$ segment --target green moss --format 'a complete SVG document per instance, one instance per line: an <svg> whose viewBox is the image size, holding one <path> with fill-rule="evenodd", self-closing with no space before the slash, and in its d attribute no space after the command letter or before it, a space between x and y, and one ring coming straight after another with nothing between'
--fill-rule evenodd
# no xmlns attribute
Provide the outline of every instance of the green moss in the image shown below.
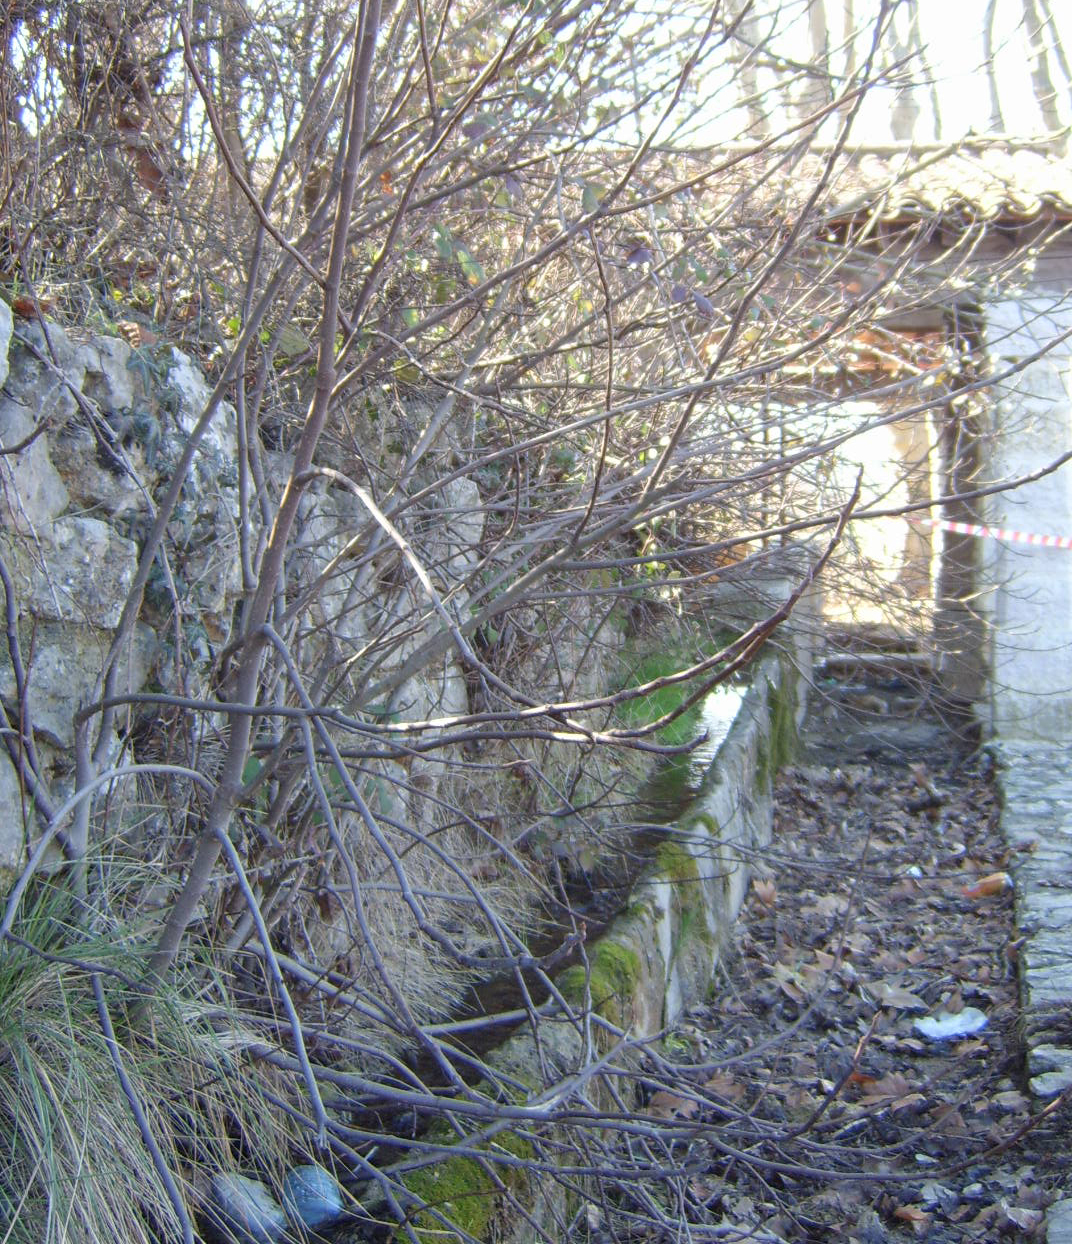
<svg viewBox="0 0 1072 1244"><path fill-rule="evenodd" d="M500 1190L491 1172L470 1156L450 1156L406 1175L404 1182L409 1191L435 1209L457 1228L457 1240L466 1234L480 1241L492 1239L492 1224L499 1210ZM413 1224L416 1237L423 1244L445 1244L453 1238L449 1229L428 1210L417 1213ZM512 1132L502 1132L491 1144L480 1147L488 1151L490 1163L496 1148L524 1161L535 1155L531 1143ZM514 1166L499 1167L500 1180L507 1186L515 1188L527 1175ZM454 1134L438 1124L430 1130L429 1139L446 1141L454 1139ZM407 1239L404 1230L398 1229L394 1237L399 1240Z"/></svg>
<svg viewBox="0 0 1072 1244"><path fill-rule="evenodd" d="M627 921L651 921L655 917L656 909L652 900L646 898L630 902L621 912L622 918Z"/></svg>
<svg viewBox="0 0 1072 1244"><path fill-rule="evenodd" d="M698 863L693 854L680 843L671 840L661 843L654 854L656 873L677 883L698 883L700 877Z"/></svg>
<svg viewBox="0 0 1072 1244"><path fill-rule="evenodd" d="M691 757L685 753L667 757L647 781L642 792L642 798L645 805L660 810L667 809L676 810L695 794Z"/></svg>
<svg viewBox="0 0 1072 1244"><path fill-rule="evenodd" d="M676 961L685 945L692 939L710 945L714 939L708 924L704 895L700 883L701 879L699 860L679 842L669 841L661 844L655 854L656 872L674 882L677 907L671 951L671 961L667 966L667 971Z"/></svg>
<svg viewBox="0 0 1072 1244"><path fill-rule="evenodd" d="M738 637L737 632L718 630L697 646L687 647L679 642L666 649L626 657L626 673L618 680L621 688L636 687L677 673L725 648ZM696 681L691 680L661 688L623 703L617 707L618 718L624 726L632 728L642 727L679 708L696 689ZM699 731L701 707L699 703L657 732L658 741L668 746L679 746L692 740ZM681 781L688 775L688 764L686 760L681 767Z"/></svg>
<svg viewBox="0 0 1072 1244"><path fill-rule="evenodd" d="M631 1002L640 979L641 962L637 953L607 935L596 942L588 952L589 970L587 977L589 982L593 1009L611 1022L621 1026L631 1007ZM584 965L576 965L567 969L557 978L556 983L563 996L575 1006L583 1006L585 993L586 973Z"/></svg>
<svg viewBox="0 0 1072 1244"><path fill-rule="evenodd" d="M405 1176L405 1185L416 1196L439 1211L462 1231L480 1240L489 1238L488 1229L493 1217L497 1190L489 1174L470 1158L460 1156L450 1157ZM449 1238L442 1224L428 1211L423 1211L416 1217L415 1234L422 1244L429 1244ZM395 1238L404 1239L406 1234L399 1229Z"/></svg>
<svg viewBox="0 0 1072 1244"><path fill-rule="evenodd" d="M756 793L762 795L768 791L779 770L792 759L796 752L799 740L796 722L796 695L787 673L783 672L782 681L776 686L770 683L768 697L769 730L761 740L757 749L756 769L754 783Z"/></svg>

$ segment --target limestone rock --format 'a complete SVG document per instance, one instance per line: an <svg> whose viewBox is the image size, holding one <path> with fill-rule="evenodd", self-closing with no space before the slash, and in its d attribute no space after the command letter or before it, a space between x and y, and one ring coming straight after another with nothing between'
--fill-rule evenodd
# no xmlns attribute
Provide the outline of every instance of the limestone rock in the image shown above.
<svg viewBox="0 0 1072 1244"><path fill-rule="evenodd" d="M390 710L399 720L412 722L465 715L468 711L468 698L465 677L458 663L448 657L435 668L430 668L403 683L392 695Z"/></svg>
<svg viewBox="0 0 1072 1244"><path fill-rule="evenodd" d="M363 510L355 496L335 488L318 491L309 490L301 503L295 530L295 565L302 582L311 584L345 548L363 521ZM352 572L345 564L320 587L318 594L322 616L329 624L333 636L345 641L361 644L368 630L364 610L353 605L350 599Z"/></svg>
<svg viewBox="0 0 1072 1244"><path fill-rule="evenodd" d="M172 524L172 536L187 558L183 579L192 588L200 611L221 620L229 616L232 601L242 588L238 549L239 506L238 493L236 413L231 405L222 402L199 444L183 494ZM167 383L174 400L174 424L167 426L163 435L162 458L176 462L203 412L211 391L203 376L183 352L173 350L174 362L167 375Z"/></svg>
<svg viewBox="0 0 1072 1244"><path fill-rule="evenodd" d="M33 415L35 424L49 420L50 430L55 430L68 418L76 414L79 408L75 394L81 390L85 369L77 350L61 327L54 323L47 323L47 333L40 322L33 321L20 328L14 342L22 342L22 349L16 345L9 353L9 371L5 385L6 393Z"/></svg>
<svg viewBox="0 0 1072 1244"><path fill-rule="evenodd" d="M124 602L133 581L138 561L137 547L102 520L88 517L63 517L41 532L36 542L0 535L0 546L13 574L21 611L40 619L85 623L100 628L117 627Z"/></svg>
<svg viewBox="0 0 1072 1244"><path fill-rule="evenodd" d="M28 708L33 730L61 748L74 747L74 717L80 707L92 700L103 660L111 643L111 634L107 631L64 621L42 621L35 626L32 645L29 633L21 637L24 662L30 654ZM148 628L139 627L119 684L124 689L136 689L143 685L155 654L155 640ZM0 649L0 696L9 710L17 710L15 680L6 652Z"/></svg>
<svg viewBox="0 0 1072 1244"><path fill-rule="evenodd" d="M44 528L67 507L69 499L67 491L49 456L47 443L39 437L15 456L0 458L0 522L24 532L30 532ZM6 399L0 399L0 444L7 446L22 442L33 430L33 423L26 413Z"/></svg>
<svg viewBox="0 0 1072 1244"><path fill-rule="evenodd" d="M182 432L189 436L200 418L212 391L205 379L189 357L175 348L172 352L174 361L167 374L167 384L177 398L176 419ZM236 412L230 404L221 402L201 442L201 457L212 465L220 469L229 466L233 470L237 461Z"/></svg>
<svg viewBox="0 0 1072 1244"><path fill-rule="evenodd" d="M135 398L134 377L128 367L132 349L125 340L115 337L96 337L78 349L78 357L85 369L83 392L107 415L129 410L133 406Z"/></svg>
<svg viewBox="0 0 1072 1244"><path fill-rule="evenodd" d="M13 320L11 311L7 304L0 299L0 385L4 384L7 378L9 365L8 361L10 344L13 330Z"/></svg>
<svg viewBox="0 0 1072 1244"><path fill-rule="evenodd" d="M105 513L111 518L126 514L147 511L145 496L137 481L118 465L109 466L101 460L99 444L87 425L70 424L63 435L52 439L49 450L50 456L68 492L72 508ZM147 485L152 482L152 473L147 464L143 447L137 444L124 444L123 453L140 480Z"/></svg>
<svg viewBox="0 0 1072 1244"><path fill-rule="evenodd" d="M444 519L430 542L430 564L428 568L434 577L445 577L450 580L465 576L476 566L480 558L479 546L484 532L484 512L478 487L471 479L459 478L444 484L440 493Z"/></svg>
<svg viewBox="0 0 1072 1244"><path fill-rule="evenodd" d="M27 855L21 814L22 796L17 775L5 751L0 757L0 896L6 893L26 862Z"/></svg>
<svg viewBox="0 0 1072 1244"><path fill-rule="evenodd" d="M45 423L50 430L61 424L78 407L62 375L47 368L24 347L2 355L7 376L4 391L0 398L0 443L7 448L26 441ZM48 439L42 432L16 455L0 458L0 523L30 533L44 528L67 507L69 500L67 491L50 457ZM55 326L50 327L50 337L62 367L65 360L70 366L69 380L80 385L82 374L66 336ZM35 349L47 358L47 348L39 326L34 325L25 334Z"/></svg>
<svg viewBox="0 0 1072 1244"><path fill-rule="evenodd" d="M1047 1244L1072 1244L1072 1198L1064 1198L1052 1204L1047 1211L1046 1218L1046 1238Z"/></svg>
<svg viewBox="0 0 1072 1244"><path fill-rule="evenodd" d="M220 1240L242 1244L273 1244L287 1237L287 1219L282 1209L264 1184L254 1179L235 1174L220 1173L213 1176L211 1183L209 1217Z"/></svg>
<svg viewBox="0 0 1072 1244"><path fill-rule="evenodd" d="M287 1173L283 1181L283 1205L288 1216L296 1224L309 1231L318 1231L338 1221L344 1214L342 1192L338 1182L322 1167L315 1164L307 1164L295 1168Z"/></svg>

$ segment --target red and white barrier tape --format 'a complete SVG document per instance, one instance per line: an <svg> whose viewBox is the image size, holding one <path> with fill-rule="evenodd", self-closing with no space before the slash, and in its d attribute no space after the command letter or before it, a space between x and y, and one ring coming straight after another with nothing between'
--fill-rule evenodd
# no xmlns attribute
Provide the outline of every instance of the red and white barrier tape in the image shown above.
<svg viewBox="0 0 1072 1244"><path fill-rule="evenodd" d="M947 531L958 533L1046 547L1065 549L1072 549L1072 537L1067 536L1045 535L955 521L924 518L912 516L910 521Z"/></svg>

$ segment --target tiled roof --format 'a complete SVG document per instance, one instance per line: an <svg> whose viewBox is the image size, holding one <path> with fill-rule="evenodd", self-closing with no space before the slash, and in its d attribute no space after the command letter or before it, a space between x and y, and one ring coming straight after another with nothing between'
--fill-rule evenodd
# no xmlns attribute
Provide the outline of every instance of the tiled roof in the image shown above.
<svg viewBox="0 0 1072 1244"><path fill-rule="evenodd" d="M941 216L977 220L1023 222L1050 214L1072 219L1072 160L1048 148L986 142L977 146L861 150L841 157L833 176L827 214L835 218L875 214L884 222ZM820 168L820 157L813 154L806 159Z"/></svg>

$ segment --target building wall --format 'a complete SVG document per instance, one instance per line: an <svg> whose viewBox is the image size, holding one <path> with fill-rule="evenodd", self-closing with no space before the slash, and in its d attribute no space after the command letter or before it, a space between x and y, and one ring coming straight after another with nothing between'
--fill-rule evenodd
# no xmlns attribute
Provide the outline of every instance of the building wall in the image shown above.
<svg viewBox="0 0 1072 1244"><path fill-rule="evenodd" d="M1072 551L985 540L979 549L983 591L979 602L988 621L992 676L988 707L992 732L1005 739L1056 739L1072 737ZM1072 339L1058 340L1072 329L1072 255L1051 254L1040 259L1037 271L1041 277L1023 293L998 298L985 305L985 343L992 375L1019 364L1022 370L1000 382L995 397L986 473L992 479L1017 478L1039 471L1072 449ZM1049 535L1072 535L1072 463L1041 478L985 500L981 510L992 525Z"/></svg>

